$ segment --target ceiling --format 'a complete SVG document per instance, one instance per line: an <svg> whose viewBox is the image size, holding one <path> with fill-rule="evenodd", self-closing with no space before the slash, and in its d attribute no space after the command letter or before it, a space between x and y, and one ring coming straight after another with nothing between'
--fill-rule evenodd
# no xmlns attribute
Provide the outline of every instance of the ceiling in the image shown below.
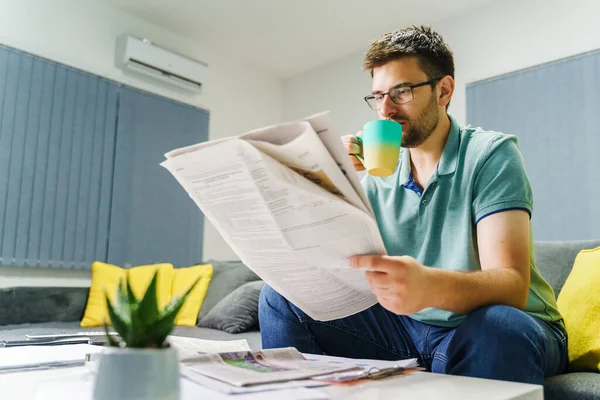
<svg viewBox="0 0 600 400"><path fill-rule="evenodd" d="M369 42L383 32L412 24L432 24L482 6L495 0L273 0L100 0L109 5L178 34L203 43L210 42L213 48L248 65L265 71L280 78L286 78L336 60L365 49Z"/></svg>

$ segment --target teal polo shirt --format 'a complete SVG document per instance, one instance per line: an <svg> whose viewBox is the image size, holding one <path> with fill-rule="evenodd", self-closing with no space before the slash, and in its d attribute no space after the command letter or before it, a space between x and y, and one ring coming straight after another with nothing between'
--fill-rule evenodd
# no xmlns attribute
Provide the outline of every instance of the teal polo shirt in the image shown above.
<svg viewBox="0 0 600 400"><path fill-rule="evenodd" d="M533 208L532 190L526 172L523 158L518 148L515 136L458 125L451 116L451 129L437 169L425 188L421 190L412 179L409 149L402 148L397 166L393 175L386 177L363 176L362 183L373 209L388 255L395 256L409 255L428 267L459 271L481 271L478 253L476 224L485 217L498 212L515 209L526 210L531 216ZM525 311L533 316L546 321L557 321L562 319L557 307L553 290L540 274L536 266L533 244L533 235L530 235L530 287ZM445 327L457 327L465 316L437 308L427 308L409 316L427 324Z"/></svg>

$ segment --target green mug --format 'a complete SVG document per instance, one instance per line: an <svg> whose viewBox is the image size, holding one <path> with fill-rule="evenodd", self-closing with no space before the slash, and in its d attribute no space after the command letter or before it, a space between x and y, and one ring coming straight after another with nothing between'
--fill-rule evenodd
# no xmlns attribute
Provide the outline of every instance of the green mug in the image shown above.
<svg viewBox="0 0 600 400"><path fill-rule="evenodd" d="M395 170L398 160L401 146L402 132L402 125L392 120L374 120L364 124L362 132L362 136L357 135L357 138L361 144L363 156L357 154L355 155L365 167L368 173L371 175L380 177L392 175Z"/></svg>

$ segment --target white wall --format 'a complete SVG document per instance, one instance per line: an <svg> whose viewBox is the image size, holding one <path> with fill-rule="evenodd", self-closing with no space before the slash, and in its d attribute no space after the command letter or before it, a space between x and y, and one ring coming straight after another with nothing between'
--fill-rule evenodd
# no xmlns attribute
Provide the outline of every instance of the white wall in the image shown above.
<svg viewBox="0 0 600 400"><path fill-rule="evenodd" d="M221 55L211 47L210 38L202 42L194 42L96 1L88 0L0 0L0 43L16 48L117 81L206 109L210 111L210 126L209 135L211 139L239 134L255 128L280 122L282 115L282 84L280 80L243 66L237 62ZM151 81L126 76L114 66L114 49L116 37L123 33L128 33L148 38L165 47L208 63L211 72L201 94L194 95L171 89ZM89 271L69 271L20 268L0 268L0 287L23 285L28 284L80 285L89 283ZM220 259L237 258L207 220L204 243L204 257ZM235 101L232 100L231 93L235 93Z"/></svg>
<svg viewBox="0 0 600 400"><path fill-rule="evenodd" d="M465 92L466 84L543 63L600 48L600 25L597 20L600 10L600 2L593 0L528 0L505 0L495 2L459 17L443 21L433 27L442 34L454 51L456 68L456 91L449 111L460 121L465 123L466 115ZM375 118L375 114L369 110L362 98L371 91L369 74L360 70L362 63L362 54L356 54L345 59L294 77L284 82L284 120L291 120L327 109L331 110L345 134L355 133L369 119ZM366 45L375 38L365 38Z"/></svg>

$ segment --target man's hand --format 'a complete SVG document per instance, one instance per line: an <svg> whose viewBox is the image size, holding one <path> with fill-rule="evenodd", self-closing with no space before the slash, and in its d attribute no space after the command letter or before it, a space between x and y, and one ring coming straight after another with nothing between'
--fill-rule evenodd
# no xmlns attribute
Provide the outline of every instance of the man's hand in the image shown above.
<svg viewBox="0 0 600 400"><path fill-rule="evenodd" d="M354 154L362 155L362 149L356 136L348 135L341 138L344 145L349 155L354 167L356 171L361 171L366 170L364 166L361 162Z"/></svg>
<svg viewBox="0 0 600 400"><path fill-rule="evenodd" d="M379 302L384 308L398 315L414 313L430 306L427 301L431 296L429 280L430 268L426 267L413 258L408 256L397 257L364 255L366 256L352 256L349 261L351 267L364 269L372 291L376 295Z"/></svg>

